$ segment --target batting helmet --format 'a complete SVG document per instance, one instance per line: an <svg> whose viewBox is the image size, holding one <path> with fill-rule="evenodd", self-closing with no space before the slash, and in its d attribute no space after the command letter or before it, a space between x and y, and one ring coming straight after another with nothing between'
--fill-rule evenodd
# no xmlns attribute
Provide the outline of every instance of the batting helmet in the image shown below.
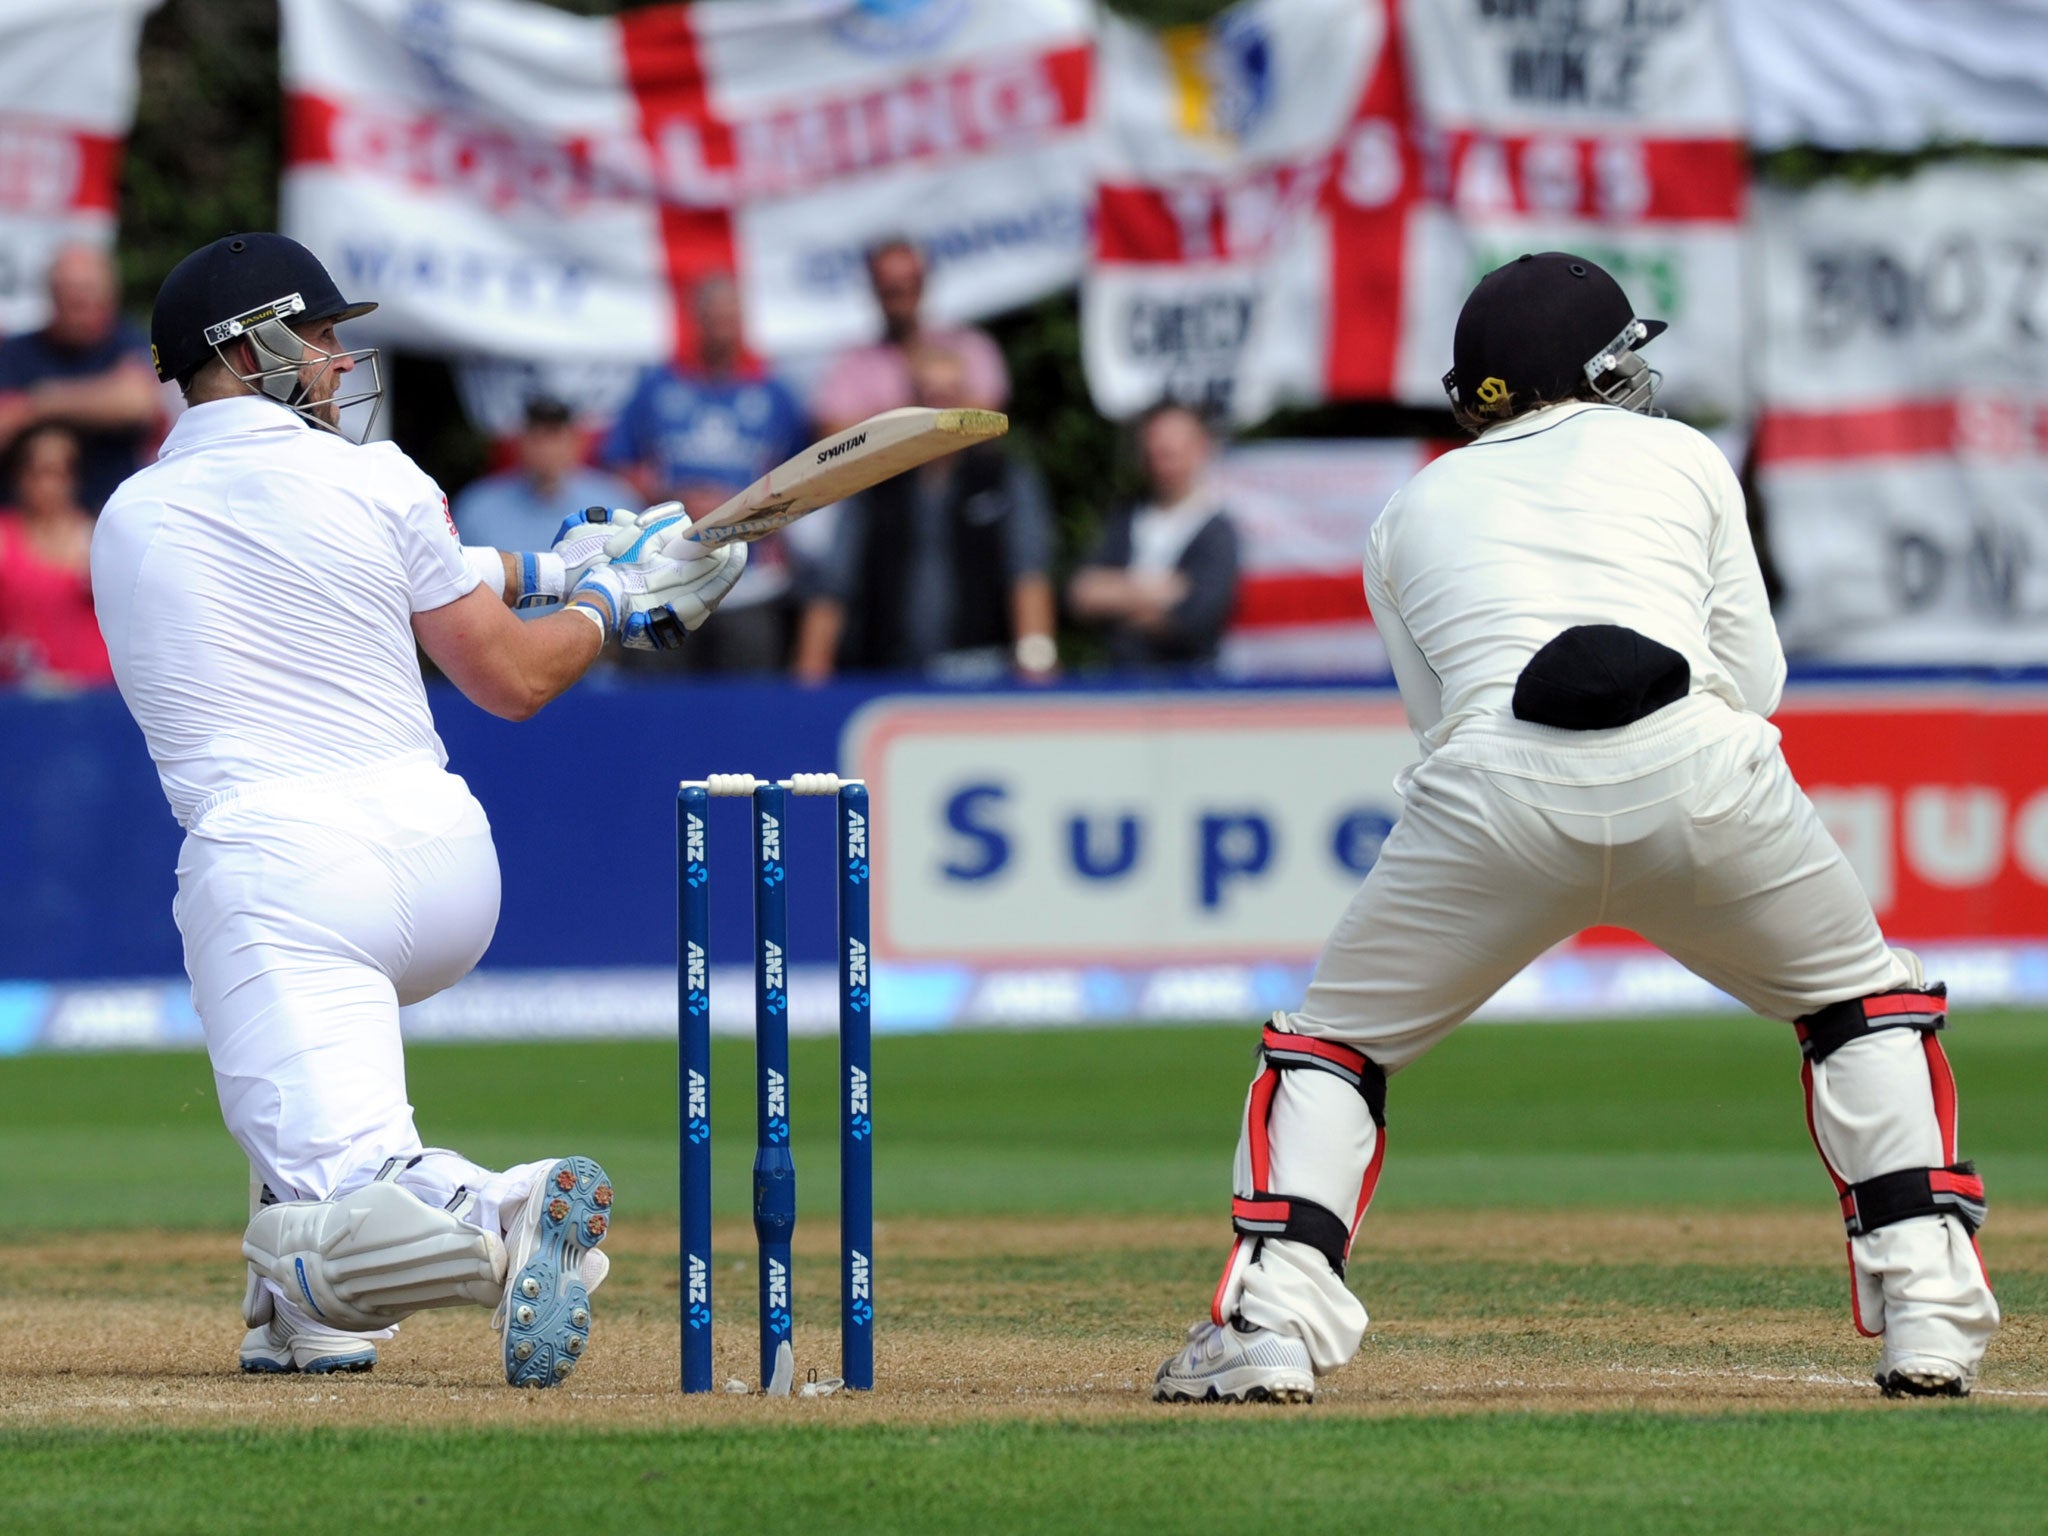
<svg viewBox="0 0 2048 1536"><path fill-rule="evenodd" d="M1465 302L1455 330L1452 368L1443 376L1444 389L1462 416L1480 421L1507 419L1539 405L1577 397L1589 387L1594 398L1633 410L1649 410L1658 377L1634 352L1666 329L1666 322L1638 318L1618 282L1594 261L1562 251L1523 255L1483 276Z"/></svg>
<svg viewBox="0 0 2048 1536"><path fill-rule="evenodd" d="M356 318L377 308L375 302L348 302L318 258L299 242L276 233L249 232L221 238L185 257L170 271L159 291L151 317L152 356L160 379L186 385L205 363L217 357L244 383L325 428L338 430L332 417L343 407L379 398L382 379L373 347L329 354L307 343L294 328ZM300 375L305 363L342 357L370 365L374 386L333 402L312 402ZM223 348L239 339L249 342L259 366L245 373Z"/></svg>

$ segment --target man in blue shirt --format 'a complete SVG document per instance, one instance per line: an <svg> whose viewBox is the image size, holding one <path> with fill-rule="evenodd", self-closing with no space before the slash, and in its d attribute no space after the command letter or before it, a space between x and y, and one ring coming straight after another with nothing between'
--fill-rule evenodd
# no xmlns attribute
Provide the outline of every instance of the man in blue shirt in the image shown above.
<svg viewBox="0 0 2048 1536"><path fill-rule="evenodd" d="M673 364L648 370L621 412L599 456L602 463L631 477L648 503L679 499L693 515L702 515L808 444L808 423L792 392L781 381L745 365L739 296L732 277L721 274L704 279L695 292L700 358L696 367ZM777 535L753 544L747 571L721 608L717 635L708 626L686 646L660 656L688 670L758 673L780 671L787 658L793 621L791 579L783 537Z"/></svg>
<svg viewBox="0 0 2048 1536"><path fill-rule="evenodd" d="M0 342L0 452L32 427L51 422L68 427L79 441L77 495L81 504L96 513L117 485L141 466L144 446L163 423L162 399L145 336L117 308L118 286L111 258L95 247L76 245L58 250L47 273L52 315L45 328Z"/></svg>
<svg viewBox="0 0 2048 1536"><path fill-rule="evenodd" d="M518 440L518 467L475 481L456 497L452 510L464 544L507 550L549 549L564 519L587 506L638 507L642 504L634 488L616 477L590 468L582 462L583 437L567 405L548 396L533 396L525 406L524 428Z"/></svg>

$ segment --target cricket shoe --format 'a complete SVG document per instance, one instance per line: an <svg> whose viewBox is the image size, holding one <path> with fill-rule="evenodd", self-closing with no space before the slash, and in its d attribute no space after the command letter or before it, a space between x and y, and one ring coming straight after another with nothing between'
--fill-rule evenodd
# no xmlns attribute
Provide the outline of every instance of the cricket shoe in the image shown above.
<svg viewBox="0 0 2048 1536"><path fill-rule="evenodd" d="M591 1324L589 1294L609 1271L609 1260L595 1250L608 1232L613 1193L607 1174L593 1159L574 1157L558 1160L536 1183L523 1202L506 1239L510 1259L506 1289L491 1324L503 1334L503 1361L507 1383L516 1386L550 1387L568 1378L588 1346Z"/></svg>
<svg viewBox="0 0 2048 1536"><path fill-rule="evenodd" d="M239 1350L240 1369L247 1374L366 1372L374 1367L378 1359L376 1341L351 1335L299 1327L284 1317L274 1316L268 1321L247 1331Z"/></svg>
<svg viewBox="0 0 2048 1536"><path fill-rule="evenodd" d="M1974 1383L1975 1371L1945 1357L1922 1354L1901 1355L1895 1359L1888 1354L1881 1362L1875 1380L1886 1398L1923 1397L1967 1397Z"/></svg>
<svg viewBox="0 0 2048 1536"><path fill-rule="evenodd" d="M1186 1347L1161 1365L1155 1376L1153 1399L1160 1402L1252 1402L1311 1403L1314 1395L1314 1373L1306 1344L1297 1337L1239 1323L1221 1326L1207 1319L1188 1328Z"/></svg>

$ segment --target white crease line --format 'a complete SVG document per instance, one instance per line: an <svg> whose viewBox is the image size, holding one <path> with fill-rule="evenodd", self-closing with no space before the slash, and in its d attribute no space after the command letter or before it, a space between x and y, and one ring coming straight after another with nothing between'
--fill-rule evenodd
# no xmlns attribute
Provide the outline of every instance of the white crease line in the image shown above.
<svg viewBox="0 0 2048 1536"><path fill-rule="evenodd" d="M1741 1371L1719 1371L1702 1368L1676 1368L1630 1367L1616 1364L1607 1368L1616 1373L1671 1377L1695 1377L1854 1387L1869 1390L1877 1390L1875 1382L1867 1379L1819 1373L1789 1375L1765 1372ZM1973 1389L1972 1395L2048 1399L2048 1390L1984 1388Z"/></svg>

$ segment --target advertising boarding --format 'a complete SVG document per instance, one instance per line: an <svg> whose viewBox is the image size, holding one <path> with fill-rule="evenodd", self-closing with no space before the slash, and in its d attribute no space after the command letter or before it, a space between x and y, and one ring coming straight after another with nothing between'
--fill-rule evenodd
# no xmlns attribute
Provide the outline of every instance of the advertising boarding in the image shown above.
<svg viewBox="0 0 2048 1536"><path fill-rule="evenodd" d="M1214 682L1169 690L1076 682L992 692L857 685L710 684L577 689L523 725L496 720L443 692L434 705L447 752L498 828L504 896L496 937L474 976L404 1013L415 1038L668 1035L677 1027L676 780L717 770L783 775L834 766L870 785L874 1028L884 1032L1177 1019L1249 1020L1299 1003L1321 944L1402 813L1397 778L1417 750L1390 687L1265 687ZM1914 948L1972 1006L2048 1004L2048 675L2017 683L1950 677L1794 684L1777 718L1786 754L1894 940ZM0 801L0 844L15 871L9 922L0 926L0 1050L188 1045L198 1039L170 909L179 830L163 805L148 756L116 696L58 700L0 696L0 778L28 788ZM1487 1018L1565 1018L1730 1010L1732 1002L1628 934L1602 929L1545 955L1482 1010ZM786 1005L799 1034L836 1028L832 824L827 801L796 799L785 827L790 910ZM711 1027L723 1033L752 1029L748 818L738 801L715 809L709 830ZM609 816L638 840L598 925L548 839L525 834L559 819L560 785L603 780ZM619 772L620 740L640 743L631 772Z"/></svg>

